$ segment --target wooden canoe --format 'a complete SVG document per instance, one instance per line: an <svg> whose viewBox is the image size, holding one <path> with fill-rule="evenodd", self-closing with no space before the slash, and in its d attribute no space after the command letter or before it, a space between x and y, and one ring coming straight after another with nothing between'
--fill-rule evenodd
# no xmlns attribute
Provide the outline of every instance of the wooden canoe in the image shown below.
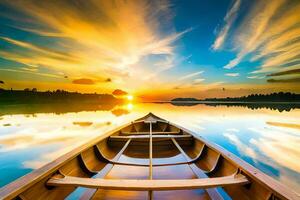
<svg viewBox="0 0 300 200"><path fill-rule="evenodd" d="M98 137L66 154L52 162L15 181L0 189L0 199L20 199L24 200L41 199L184 199L260 199L268 200L279 199L300 199L298 194L222 148L205 140L201 137L188 130L149 113L143 117Z"/></svg>

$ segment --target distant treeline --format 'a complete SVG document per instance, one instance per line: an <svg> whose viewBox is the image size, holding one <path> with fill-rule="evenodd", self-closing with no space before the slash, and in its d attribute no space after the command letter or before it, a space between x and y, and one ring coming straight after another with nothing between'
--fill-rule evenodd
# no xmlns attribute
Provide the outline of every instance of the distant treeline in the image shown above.
<svg viewBox="0 0 300 200"><path fill-rule="evenodd" d="M278 92L280 93L262 94L252 94L247 96L237 97L218 98L206 98L205 101L228 101L233 102L237 101L246 102L300 102L300 94L297 94L288 92L284 93L285 92Z"/></svg>
<svg viewBox="0 0 300 200"><path fill-rule="evenodd" d="M78 113L76 112L89 111L109 111L114 109L117 105L112 103L81 103L71 102L69 101L65 103L57 103L53 102L47 103L16 103L12 104L4 103L0 103L0 117L3 115L12 115L19 114L32 115L42 113L48 113L61 114L73 112Z"/></svg>
<svg viewBox="0 0 300 200"><path fill-rule="evenodd" d="M11 104L21 103L25 104L32 103L65 103L70 102L75 103L73 102L80 103L120 103L123 101L116 98L110 94L83 94L76 92L70 92L62 90L51 91L41 92L34 88L29 90L28 88L23 90L8 90L0 89L0 103Z"/></svg>
<svg viewBox="0 0 300 200"><path fill-rule="evenodd" d="M300 102L300 94L297 94L288 92L284 93L285 92L278 92L280 93L262 94L252 94L247 96L237 97L217 98L208 98L201 100L194 98L176 98L171 100L172 102L181 101L191 101L189 102L196 101L203 101L222 102Z"/></svg>
<svg viewBox="0 0 300 200"><path fill-rule="evenodd" d="M280 112L286 111L290 111L294 109L298 109L300 108L300 104L292 103L253 103L241 103L243 102L237 103L239 102L233 103L228 103L224 102L220 103L214 102L216 103L202 103L209 106L213 106L215 107L219 106L234 107L246 107L252 110L263 109L277 110Z"/></svg>
<svg viewBox="0 0 300 200"><path fill-rule="evenodd" d="M201 101L201 100L194 98L176 98L171 100L172 101L189 101L191 102L196 101Z"/></svg>
<svg viewBox="0 0 300 200"><path fill-rule="evenodd" d="M296 94L287 92L288 93L278 92L280 93L262 94L254 94L246 96L239 97L215 98L207 98L203 100L192 98L176 98L171 101L172 104L178 106L192 106L200 104L204 104L210 106L217 106L238 107L246 107L253 110L257 109L261 109L265 108L273 110L277 110L281 112L284 111L289 111L293 109L300 109L300 94Z"/></svg>

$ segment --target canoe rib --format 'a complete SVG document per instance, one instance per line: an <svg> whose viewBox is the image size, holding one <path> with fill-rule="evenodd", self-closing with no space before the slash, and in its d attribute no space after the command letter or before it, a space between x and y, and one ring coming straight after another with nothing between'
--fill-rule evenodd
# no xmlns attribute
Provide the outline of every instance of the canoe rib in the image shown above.
<svg viewBox="0 0 300 200"><path fill-rule="evenodd" d="M218 200L222 200L224 199L222 195L222 193L221 195L217 189L218 188L210 188L206 189L207 192L211 198L212 199ZM205 172L197 167L194 163L190 163L189 165L191 169L198 178L208 178L208 177ZM173 137L172 139L171 139L173 143L185 158L187 160L191 159L189 157L177 142ZM199 154L199 158L205 147L205 144L204 144Z"/></svg>
<svg viewBox="0 0 300 200"><path fill-rule="evenodd" d="M94 171L90 169L89 168L86 163L83 157L82 153L80 153L78 158L80 165L83 170L84 171L91 176L92 176L98 173L99 172Z"/></svg>
<svg viewBox="0 0 300 200"><path fill-rule="evenodd" d="M104 178L113 167L114 165L112 163L108 163L100 172L96 174L96 177L99 178ZM94 195L97 190L92 188L90 188L85 191L83 195L80 199L81 200L85 199L89 199ZM131 139L129 139L122 148L119 152L119 153L112 159L117 161L120 157L122 154L126 149L131 141ZM96 149L100 150L96 144Z"/></svg>
<svg viewBox="0 0 300 200"><path fill-rule="evenodd" d="M69 186L93 188L101 189L120 190L140 191L155 190L155 191L162 190L173 190L196 189L203 189L215 187L219 187L231 185L243 185L249 183L248 179L242 174L237 174L239 175L234 175L223 177L212 178L194 179L165 180L137 180L123 179L119 180L113 179L102 179L82 178L69 176L59 177L55 177L55 176L48 180L47 185L52 186Z"/></svg>

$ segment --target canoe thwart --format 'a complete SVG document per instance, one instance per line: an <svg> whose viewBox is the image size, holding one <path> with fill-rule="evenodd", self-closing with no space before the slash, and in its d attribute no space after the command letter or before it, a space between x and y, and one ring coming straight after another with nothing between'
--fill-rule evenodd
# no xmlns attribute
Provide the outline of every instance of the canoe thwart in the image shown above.
<svg viewBox="0 0 300 200"><path fill-rule="evenodd" d="M152 135L159 135L164 134L169 135L167 134L172 135L172 134L174 135L183 134L179 131L171 131L167 132L161 131L154 131L153 130ZM145 131L139 132L125 132L123 131L119 134L122 135L149 135L149 132Z"/></svg>
<svg viewBox="0 0 300 200"><path fill-rule="evenodd" d="M144 135L136 135L122 136L124 135L120 136L110 136L110 139L146 139L150 138L150 135L146 135L142 134ZM168 134L164 135L153 135L152 137L153 139L160 138L165 138L169 139L174 138L192 138L192 136L190 135L171 135Z"/></svg>
<svg viewBox="0 0 300 200"><path fill-rule="evenodd" d="M145 180L123 179L102 179L84 178L69 176L54 176L47 181L47 186L57 186L55 187L63 186L82 187L102 189L119 190L141 191L156 190L154 191L167 190L174 190L197 189L203 189L217 187L221 187L231 185L244 185L249 183L249 180L245 176L241 174L236 174L238 175L233 175L222 177L213 178L193 179L164 180Z"/></svg>

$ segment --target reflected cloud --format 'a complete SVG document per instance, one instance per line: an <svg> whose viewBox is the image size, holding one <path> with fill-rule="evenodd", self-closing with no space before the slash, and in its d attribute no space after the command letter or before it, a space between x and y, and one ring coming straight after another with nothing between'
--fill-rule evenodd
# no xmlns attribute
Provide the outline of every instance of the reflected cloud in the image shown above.
<svg viewBox="0 0 300 200"><path fill-rule="evenodd" d="M115 109L111 111L112 113L113 114L118 117L118 116L125 115L131 113L126 109L119 108Z"/></svg>
<svg viewBox="0 0 300 200"><path fill-rule="evenodd" d="M299 129L300 131L300 125L298 124L285 123L277 122L266 122L266 124L273 126L281 127L286 128Z"/></svg>
<svg viewBox="0 0 300 200"><path fill-rule="evenodd" d="M238 137L233 133L224 133L223 135L230 140L230 142L236 146L239 152L241 152L241 154L246 155L254 159L257 159L257 155L255 151L247 144L244 143L240 141Z"/></svg>
<svg viewBox="0 0 300 200"><path fill-rule="evenodd" d="M287 132L283 132L267 128L267 129L254 128L250 128L250 130L260 135L260 137L256 139L251 139L251 144L256 146L267 156L273 160L281 165L293 170L300 173L300 165L299 160L300 150L299 146L300 142L300 137L293 134L288 134Z"/></svg>
<svg viewBox="0 0 300 200"><path fill-rule="evenodd" d="M0 152L5 152L12 151L20 149L23 149L36 147L40 145L48 145L60 143L68 142L75 139L75 137L69 136L59 136L51 138L49 137L41 137L37 135L39 134L32 134L32 135L24 133L18 133L10 136L1 136L0 139L1 149L0 147Z"/></svg>
<svg viewBox="0 0 300 200"><path fill-rule="evenodd" d="M237 133L240 132L239 129L233 128L229 128L225 130L228 132L233 132Z"/></svg>
<svg viewBox="0 0 300 200"><path fill-rule="evenodd" d="M96 128L100 128L104 126L108 126L112 125L112 122L108 121L106 122L104 122L94 123L93 127Z"/></svg>
<svg viewBox="0 0 300 200"><path fill-rule="evenodd" d="M83 127L91 126L93 123L94 122L73 122L73 125L77 125Z"/></svg>

